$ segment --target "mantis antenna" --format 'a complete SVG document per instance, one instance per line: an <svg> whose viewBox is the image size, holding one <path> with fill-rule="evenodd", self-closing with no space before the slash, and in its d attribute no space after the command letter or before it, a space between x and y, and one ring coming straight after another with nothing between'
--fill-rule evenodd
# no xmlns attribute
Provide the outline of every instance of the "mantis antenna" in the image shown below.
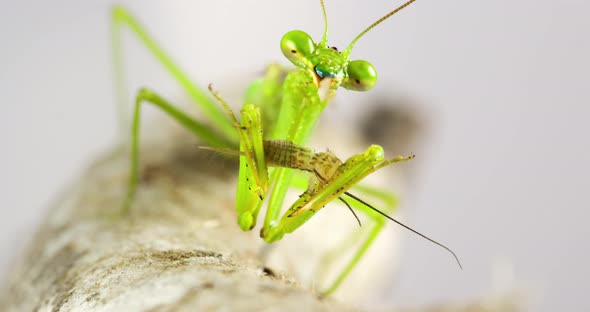
<svg viewBox="0 0 590 312"><path fill-rule="evenodd" d="M324 1L322 0L320 0L320 2L322 10L324 22L324 32L321 40L319 44L319 46L323 47L327 46L328 25L327 16Z"/></svg>
<svg viewBox="0 0 590 312"><path fill-rule="evenodd" d="M371 205L363 200L348 192L345 192L346 195L352 198L368 207L374 211L412 232L433 243L445 249L451 253L455 259L460 268L463 269L463 268L457 256L451 249L440 243L415 230L395 219L389 216Z"/></svg>
<svg viewBox="0 0 590 312"><path fill-rule="evenodd" d="M364 35L373 28L389 18L409 5L416 0L409 0L403 4L387 14L375 22L364 30L358 35L356 36L346 49L342 52L347 59L355 43ZM323 7L323 0L322 2L322 9ZM325 35L326 37L327 29L326 31Z"/></svg>

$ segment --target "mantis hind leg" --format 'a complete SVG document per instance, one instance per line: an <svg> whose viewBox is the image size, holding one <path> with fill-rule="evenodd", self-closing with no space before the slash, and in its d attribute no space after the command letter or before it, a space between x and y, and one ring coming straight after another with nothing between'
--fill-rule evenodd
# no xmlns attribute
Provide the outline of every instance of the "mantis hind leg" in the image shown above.
<svg viewBox="0 0 590 312"><path fill-rule="evenodd" d="M128 213L133 202L137 189L139 174L139 137L140 129L141 109L142 103L149 103L159 108L195 135L200 138L208 145L222 147L231 147L232 143L177 108L155 93L145 88L139 91L136 97L133 117L131 131L130 171L127 191L122 210L123 213Z"/></svg>
<svg viewBox="0 0 590 312"><path fill-rule="evenodd" d="M187 92L190 97L201 109L206 117L214 123L228 140L236 142L238 138L235 130L228 121L225 115L208 95L204 89L198 87L178 65L173 62L171 58L167 55L149 35L135 18L123 7L117 6L113 8L111 21L112 54L114 65L115 77L115 87L118 101L119 121L123 133L127 132L128 116L125 99L127 95L123 77L123 59L121 41L121 31L126 26L139 40L155 58L180 85Z"/></svg>
<svg viewBox="0 0 590 312"><path fill-rule="evenodd" d="M358 248L342 268L333 280L327 283L325 289L320 291L320 296L324 297L333 293L352 272L367 253L373 243L383 229L386 221L383 217L375 213L356 200L343 196L351 206L367 215L371 220L369 227L368 233L361 237L357 229L337 247L323 255L318 266L318 280L322 280L323 272L328 272L330 267L339 259L353 248ZM360 185L356 185L351 191L360 194L364 197L368 196L380 200L384 212L389 214L393 212L397 205L396 197L389 193L378 189Z"/></svg>

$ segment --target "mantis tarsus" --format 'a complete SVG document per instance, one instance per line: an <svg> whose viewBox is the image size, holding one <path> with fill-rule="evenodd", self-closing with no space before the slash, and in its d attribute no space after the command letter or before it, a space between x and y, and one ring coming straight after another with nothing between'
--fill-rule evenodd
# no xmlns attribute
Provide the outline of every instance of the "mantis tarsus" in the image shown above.
<svg viewBox="0 0 590 312"><path fill-rule="evenodd" d="M286 33L281 40L281 51L297 68L288 71L276 65L270 66L265 76L249 88L239 121L218 93L214 92L210 85L209 90L221 105L222 109L171 60L124 7L116 7L113 11L112 23L114 56L117 78L121 79L122 67L120 41L120 32L123 26L129 28L200 107L203 113L217 128L212 129L180 110L153 91L143 88L136 95L131 131L130 175L127 194L122 210L127 213L133 203L138 181L138 149L141 106L145 103L151 103L162 110L215 150L234 150L240 158L236 204L239 226L245 231L253 229L262 204L268 196L268 207L260 235L268 243L278 241L287 233L293 232L327 204L336 199L341 201L354 213L353 207L367 213L375 222L370 234L353 257L338 276L321 294L326 295L334 291L348 275L365 253L383 226L385 217L448 250L460 262L450 249L402 224L363 200L351 194L348 190L368 175L388 165L413 158L399 156L386 161L381 146L372 145L363 153L355 155L343 162L331 153L314 153L304 145L321 113L340 86L350 90L366 91L372 88L377 80L376 70L369 62L362 60L348 60L354 44L367 32L414 1L410 0L387 14L365 29L341 52L327 44L327 19L324 1L320 0L325 26L321 40L316 44L307 33L297 30ZM287 190L294 184L293 168L311 172L307 189L281 218L280 214ZM372 190L373 197L389 204L385 212L393 210L392 197L385 192ZM124 96L119 89L120 100Z"/></svg>

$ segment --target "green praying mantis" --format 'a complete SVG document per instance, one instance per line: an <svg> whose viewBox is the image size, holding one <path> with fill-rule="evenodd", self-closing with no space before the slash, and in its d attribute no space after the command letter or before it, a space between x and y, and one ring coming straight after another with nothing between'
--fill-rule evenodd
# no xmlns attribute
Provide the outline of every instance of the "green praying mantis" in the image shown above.
<svg viewBox="0 0 590 312"><path fill-rule="evenodd" d="M296 30L287 32L280 41L281 51L296 68L287 70L277 65L271 65L264 76L249 87L245 102L240 111L241 121L237 118L222 97L208 85L213 98L191 81L188 77L155 42L133 16L125 8L117 7L113 10L112 23L114 59L117 79L122 79L122 61L120 35L122 27L129 28L191 97L215 128L210 127L190 116L153 91L145 88L138 91L135 100L131 129L130 171L127 192L122 210L126 214L132 206L138 186L139 136L141 109L144 102L156 106L200 139L210 149L239 156L239 166L236 203L239 227L246 232L254 228L263 203L267 202L267 209L260 235L267 243L277 242L286 234L294 232L327 204L337 199L347 206L361 224L353 208L365 213L375 222L369 234L353 257L320 294L324 297L336 290L359 262L379 233L388 219L449 251L461 265L455 253L445 246L408 227L388 215L395 205L395 200L387 192L359 186L359 182L372 173L391 164L412 159L413 155L406 157L399 156L385 160L383 149L377 145L372 145L364 152L342 161L331 152L316 152L304 146L319 117L339 87L357 91L368 91L377 83L377 71L368 61L348 59L356 42L370 30L415 1L410 0L388 13L365 29L341 52L327 44L328 23L324 1L320 0L325 25L323 35L317 44L306 32ZM281 217L281 213L287 190L300 184L294 170L309 172L309 178L306 189ZM386 207L384 212L349 192L352 187L366 195L381 201ZM119 99L124 96L119 88Z"/></svg>

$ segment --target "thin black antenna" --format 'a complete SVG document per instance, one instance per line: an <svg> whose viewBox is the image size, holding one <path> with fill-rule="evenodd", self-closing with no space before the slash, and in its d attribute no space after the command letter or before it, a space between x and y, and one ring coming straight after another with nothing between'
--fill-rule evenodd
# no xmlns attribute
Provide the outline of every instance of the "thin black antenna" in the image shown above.
<svg viewBox="0 0 590 312"><path fill-rule="evenodd" d="M348 192L343 192L348 196L363 204L378 213L401 226L412 232L437 245L445 249L451 253L454 257L457 263L462 270L463 268L458 258L454 252L449 248L442 244L413 229L397 220L393 218L382 212L368 203Z"/></svg>
<svg viewBox="0 0 590 312"><path fill-rule="evenodd" d="M342 197L339 196L338 199L344 203L349 209L352 213L356 219L359 225L359 227L362 227L360 219L358 217L352 208L349 204L349 203L345 201Z"/></svg>

